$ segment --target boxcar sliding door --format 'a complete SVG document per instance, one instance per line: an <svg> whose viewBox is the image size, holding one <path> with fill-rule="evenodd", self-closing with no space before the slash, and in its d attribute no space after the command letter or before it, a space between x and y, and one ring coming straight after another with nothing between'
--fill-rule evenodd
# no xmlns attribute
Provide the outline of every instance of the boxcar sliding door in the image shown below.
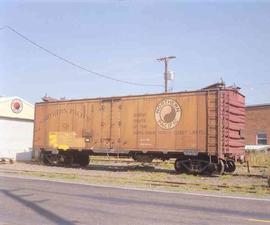
<svg viewBox="0 0 270 225"><path fill-rule="evenodd" d="M119 147L120 141L120 129L121 123L120 119L121 103L120 99L106 99L101 101L101 142L100 147L104 149L116 149Z"/></svg>

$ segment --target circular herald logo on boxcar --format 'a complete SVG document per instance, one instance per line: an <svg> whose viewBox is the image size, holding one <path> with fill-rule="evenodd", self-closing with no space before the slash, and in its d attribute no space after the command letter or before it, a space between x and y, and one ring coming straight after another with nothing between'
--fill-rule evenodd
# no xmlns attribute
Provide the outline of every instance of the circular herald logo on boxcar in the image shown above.
<svg viewBox="0 0 270 225"><path fill-rule="evenodd" d="M161 128L166 129L170 129L175 127L178 123L181 117L181 109L179 105L175 100L169 98L165 98L167 99L163 99L156 107L155 112L155 118L157 123Z"/></svg>
<svg viewBox="0 0 270 225"><path fill-rule="evenodd" d="M19 99L13 99L11 103L11 110L15 113L20 113L22 111L23 107L23 102Z"/></svg>

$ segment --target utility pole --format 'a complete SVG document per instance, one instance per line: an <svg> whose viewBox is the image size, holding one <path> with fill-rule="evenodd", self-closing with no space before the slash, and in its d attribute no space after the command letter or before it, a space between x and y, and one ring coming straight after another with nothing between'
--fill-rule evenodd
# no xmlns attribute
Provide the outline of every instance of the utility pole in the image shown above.
<svg viewBox="0 0 270 225"><path fill-rule="evenodd" d="M167 93L168 89L168 61L172 59L174 59L177 57L173 56L167 56L162 58L156 59L161 62L162 61L164 61L165 65L164 79L165 83L165 93Z"/></svg>

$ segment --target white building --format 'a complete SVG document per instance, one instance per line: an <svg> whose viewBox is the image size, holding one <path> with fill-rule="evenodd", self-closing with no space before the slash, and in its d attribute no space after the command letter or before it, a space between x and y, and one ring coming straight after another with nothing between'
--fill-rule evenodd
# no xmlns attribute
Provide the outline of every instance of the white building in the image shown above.
<svg viewBox="0 0 270 225"><path fill-rule="evenodd" d="M34 120L34 106L30 103L18 97L0 97L0 158L10 158L14 160L31 160L32 156L33 130Z"/></svg>

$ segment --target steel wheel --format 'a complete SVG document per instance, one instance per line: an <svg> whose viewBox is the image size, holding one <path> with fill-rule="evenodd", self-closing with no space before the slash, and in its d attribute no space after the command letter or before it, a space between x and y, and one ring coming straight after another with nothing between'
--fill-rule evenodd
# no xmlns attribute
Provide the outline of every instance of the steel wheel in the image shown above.
<svg viewBox="0 0 270 225"><path fill-rule="evenodd" d="M64 162L63 162L65 166L71 166L73 163L74 159L72 154L67 154L63 156L64 160Z"/></svg>
<svg viewBox="0 0 270 225"><path fill-rule="evenodd" d="M180 159L176 159L174 165L176 173L181 173L185 172L185 169L182 164Z"/></svg>
<svg viewBox="0 0 270 225"><path fill-rule="evenodd" d="M224 174L225 166L224 161L221 159L220 159L218 164L217 167L217 171L219 175L220 173L220 175Z"/></svg>
<svg viewBox="0 0 270 225"><path fill-rule="evenodd" d="M227 172L232 173L236 170L236 166L234 161L230 160L229 160L225 162L227 163L226 173Z"/></svg>
<svg viewBox="0 0 270 225"><path fill-rule="evenodd" d="M40 160L42 163L42 164L46 165L50 165L50 162L47 157L48 154L44 154L42 151L40 154Z"/></svg>
<svg viewBox="0 0 270 225"><path fill-rule="evenodd" d="M84 154L83 153L79 154L78 158L78 162L80 166L84 167L88 166L88 165L90 161L89 155L88 154Z"/></svg>

